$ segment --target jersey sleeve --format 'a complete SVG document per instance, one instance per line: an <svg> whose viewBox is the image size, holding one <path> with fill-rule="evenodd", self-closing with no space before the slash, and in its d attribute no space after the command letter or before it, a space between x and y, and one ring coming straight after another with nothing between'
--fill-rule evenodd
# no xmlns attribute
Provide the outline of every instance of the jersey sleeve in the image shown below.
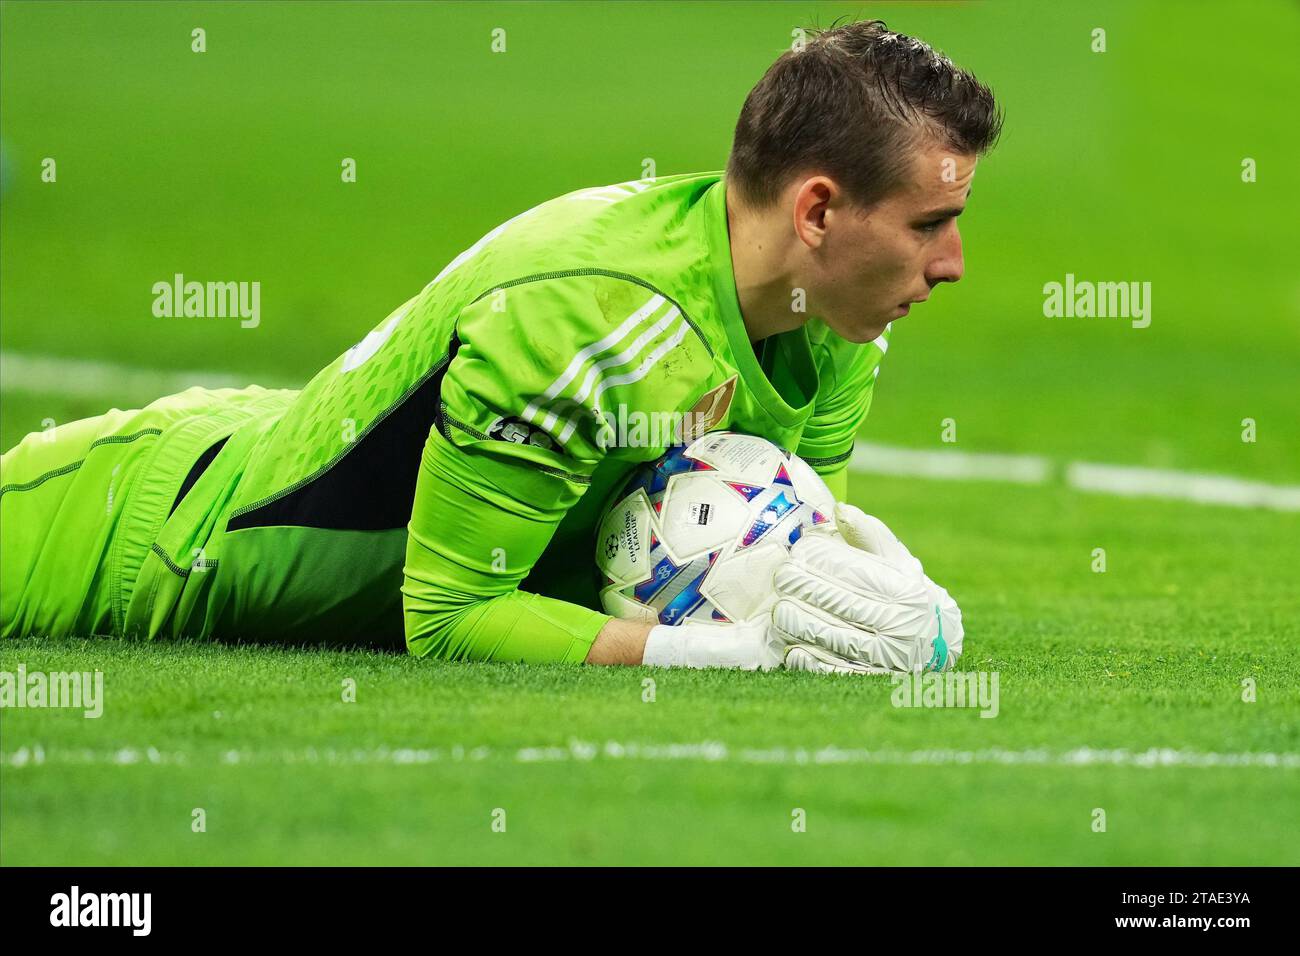
<svg viewBox="0 0 1300 956"><path fill-rule="evenodd" d="M443 376L440 407L423 452L408 537L403 598L407 647L413 654L450 659L581 662L609 615L517 589L547 546L563 516L582 498L611 441L609 423L618 404L642 408L683 400L675 394L693 386L669 371L700 347L685 319L662 297L624 280L575 274L495 289L459 312ZM593 562L592 550L571 556L574 562Z"/></svg>
<svg viewBox="0 0 1300 956"><path fill-rule="evenodd" d="M826 360L821 363L822 385L811 417L805 428L796 451L828 483L838 500L845 500L848 463L856 437L870 409L880 363L888 346L888 329L880 338L868 344L856 345L840 340L831 333L816 347L827 350Z"/></svg>

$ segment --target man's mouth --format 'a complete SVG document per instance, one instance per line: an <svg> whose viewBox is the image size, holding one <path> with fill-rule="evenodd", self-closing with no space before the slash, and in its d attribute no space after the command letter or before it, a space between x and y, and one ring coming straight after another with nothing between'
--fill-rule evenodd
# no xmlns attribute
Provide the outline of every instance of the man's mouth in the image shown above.
<svg viewBox="0 0 1300 956"><path fill-rule="evenodd" d="M907 315L910 311L910 305L926 301L929 297L929 292L925 296L920 299L912 300L899 304L897 308L899 310L895 318Z"/></svg>

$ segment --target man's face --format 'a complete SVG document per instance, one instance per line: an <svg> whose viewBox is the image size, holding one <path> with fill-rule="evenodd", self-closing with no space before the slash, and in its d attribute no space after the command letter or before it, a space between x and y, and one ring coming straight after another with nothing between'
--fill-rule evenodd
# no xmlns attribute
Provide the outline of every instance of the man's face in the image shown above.
<svg viewBox="0 0 1300 956"><path fill-rule="evenodd" d="M825 320L832 330L850 342L868 342L878 337L889 323L907 314L912 303L926 300L937 283L959 281L964 271L962 244L956 220L966 204L978 158L953 153L938 145L928 144L915 149L909 173L894 191L864 212L839 191L822 207L820 242L809 247L808 312ZM809 203L802 212L796 199L796 216L807 214L815 222L818 212Z"/></svg>

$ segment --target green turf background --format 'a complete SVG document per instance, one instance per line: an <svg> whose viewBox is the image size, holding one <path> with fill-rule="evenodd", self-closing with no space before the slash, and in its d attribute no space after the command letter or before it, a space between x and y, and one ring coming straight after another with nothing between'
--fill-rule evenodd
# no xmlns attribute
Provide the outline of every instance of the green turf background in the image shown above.
<svg viewBox="0 0 1300 956"><path fill-rule="evenodd" d="M646 158L663 174L721 167L742 97L799 26L873 14L940 47L991 84L1008 113L1003 142L981 166L963 226L968 276L898 323L865 438L938 449L942 419L957 420L958 448L1200 470L1283 483L1300 482L1300 283L1295 263L1297 131L1292 121L1300 11L1283 0L1232 4L1135 2L502 4L0 3L0 355L72 357L168 370L206 369L265 384L302 383L495 224L564 190L640 177ZM512 759L518 748L606 740L764 747L982 748L1167 747L1210 752L1300 752L1300 519L1291 514L1112 499L1043 487L856 479L852 499L886 519L964 606L969 631L964 665L1001 673L1002 716L891 709L888 682L827 680L796 675L660 674L657 702L641 703L643 672L439 666L398 657L88 642L19 642L0 648L0 669L104 669L110 704L98 722L63 712L5 710L0 717L0 863L360 862L1299 863L1300 771L1280 769L820 766L598 760L531 766ZM1042 286L1070 272L1081 279L1151 281L1153 324L1042 317ZM179 271L188 278L261 281L262 322L153 318L150 287ZM153 398L124 391L77 397L74 383L51 382L44 395L0 384L0 444L8 447L33 428ZM282 756L317 749L446 748L490 746L489 759L413 766L286 764ZM77 764L72 755L151 747L188 756L185 765ZM11 756L39 744L47 763L17 767ZM359 680L358 703L339 703L341 679ZM208 809L208 833L190 833L191 808ZM341 158L357 159L358 183L340 182ZM489 831L492 808L508 810L507 834ZM790 832L791 808L808 810L808 832ZM42 158L58 161L58 183L40 182ZM192 28L207 29L207 53L190 52ZM1092 808L1108 810L1108 832L1091 832ZM1242 158L1258 161L1258 182L1241 182ZM1091 53L1091 30L1107 30L1107 53ZM1107 548L1107 573L1089 570L1095 547ZM492 29L506 29L507 53L490 52ZM1257 703L1240 701L1245 677L1258 681ZM1240 441L1245 417L1258 422L1258 442Z"/></svg>

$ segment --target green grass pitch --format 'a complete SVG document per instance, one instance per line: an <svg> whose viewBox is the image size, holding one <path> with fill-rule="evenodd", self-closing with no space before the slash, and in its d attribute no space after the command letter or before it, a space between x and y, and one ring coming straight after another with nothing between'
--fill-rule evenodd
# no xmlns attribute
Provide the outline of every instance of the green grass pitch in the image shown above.
<svg viewBox="0 0 1300 956"><path fill-rule="evenodd" d="M968 275L898 324L864 439L939 450L942 419L956 419L959 449L1213 472L1289 485L1300 481L1298 302L1293 257L1295 125L1278 122L1290 51L1300 42L1300 14L1284 2L1234 7L1249 29L1221 30L1168 4L666 4L649 16L634 5L112 5L6 3L0 7L0 101L4 215L0 221L0 356L50 355L164 370L211 369L274 385L304 381L492 226L555 193L640 176L646 156L664 173L720 167L742 96L801 23L865 13L932 41L994 85L1009 114L1003 144L981 167L963 227ZM447 665L378 653L83 640L12 640L0 646L0 670L103 670L105 715L23 708L0 711L0 864L1300 864L1300 514L1085 494L1056 483L945 482L857 475L851 500L886 520L962 605L968 630L962 668L999 673L999 714L892 707L890 679L581 668ZM259 329L151 317L149 287L172 273L261 280L264 318ZM1043 318L1041 286L1064 276L1153 282L1153 325ZM0 444L7 448L32 429L156 396L0 382ZM358 159L358 183L339 184L342 156ZM492 28L508 30L509 53L489 54ZM58 159L58 184L39 183L44 156ZM207 27L208 53L189 52L193 26ZM1258 182L1241 182L1242 158L1258 161ZM1088 48L1095 27L1107 29L1107 53ZM1246 417L1258 422L1258 441L1240 441Z"/></svg>
<svg viewBox="0 0 1300 956"><path fill-rule="evenodd" d="M873 499L930 560L936 578L960 580L970 638L965 667L1000 673L1000 713L894 708L890 678L440 664L393 655L102 641L22 641L0 649L4 668L105 671L106 714L91 721L72 711L9 710L4 713L0 848L7 863L419 863L1297 864L1293 811L1300 799L1300 766L1060 765L1058 759L1080 749L1285 754L1300 751L1300 657L1292 570L1300 564L1300 521L1222 509L1108 500L1045 488L1021 493L1011 521L999 515L1000 487L875 480L854 489L857 500ZM833 762L826 749L883 755L883 762ZM1108 572L1089 570L1093 543L1108 545ZM190 831L195 808L206 812L206 833ZM1241 700L1244 678L1257 682L1256 702ZM1096 808L1106 811L1106 833L1091 829ZM356 702L342 701L345 678L356 682ZM807 815L804 833L792 830L796 807ZM496 810L505 811L505 833L491 828Z"/></svg>

